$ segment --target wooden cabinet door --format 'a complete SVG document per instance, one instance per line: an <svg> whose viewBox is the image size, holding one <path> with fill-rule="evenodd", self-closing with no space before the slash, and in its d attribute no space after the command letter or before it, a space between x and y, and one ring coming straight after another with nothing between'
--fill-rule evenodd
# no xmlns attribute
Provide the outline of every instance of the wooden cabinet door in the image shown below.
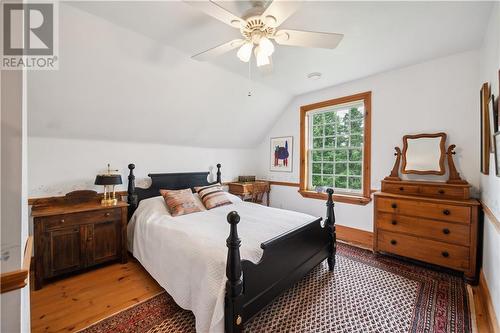
<svg viewBox="0 0 500 333"><path fill-rule="evenodd" d="M87 265L94 265L118 258L120 253L120 224L116 221L108 221L91 224L93 225L87 225L87 247L86 251L87 257Z"/></svg>
<svg viewBox="0 0 500 333"><path fill-rule="evenodd" d="M83 265L81 258L81 250L80 246L81 242L81 228L78 226L69 226L69 227L48 231L46 235L48 248L45 252L48 257L45 261L45 272L46 277L49 277L68 272L80 269Z"/></svg>

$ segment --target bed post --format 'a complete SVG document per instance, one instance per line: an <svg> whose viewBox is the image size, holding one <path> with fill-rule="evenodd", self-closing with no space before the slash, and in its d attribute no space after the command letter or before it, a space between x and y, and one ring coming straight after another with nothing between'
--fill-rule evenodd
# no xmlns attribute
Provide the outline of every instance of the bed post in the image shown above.
<svg viewBox="0 0 500 333"><path fill-rule="evenodd" d="M221 164L219 163L215 166L217 167L217 170L216 177L217 175L216 182L222 185L221 176L221 170L220 172Z"/></svg>
<svg viewBox="0 0 500 333"><path fill-rule="evenodd" d="M243 329L242 307L240 298L242 294L243 288L242 269L239 249L241 242L238 236L237 229L237 225L240 220L240 217L236 211L232 211L227 216L227 220L230 225L230 234L226 241L228 249L226 268L226 275L227 279L225 293L225 333L240 333Z"/></svg>
<svg viewBox="0 0 500 333"><path fill-rule="evenodd" d="M131 217L134 211L136 210L137 206L137 195L135 192L135 176L133 170L135 169L135 165L134 164L130 164L128 165L129 173L128 180L127 201L129 205L128 212L128 219L130 220Z"/></svg>
<svg viewBox="0 0 500 333"><path fill-rule="evenodd" d="M327 259L328 267L330 271L334 270L335 263L336 247L336 232L335 221L334 208L334 204L332 196L334 191L331 188L327 189L328 199L326 204L327 208L326 220L325 225L327 226L327 230L329 235L330 246L329 251L329 255Z"/></svg>

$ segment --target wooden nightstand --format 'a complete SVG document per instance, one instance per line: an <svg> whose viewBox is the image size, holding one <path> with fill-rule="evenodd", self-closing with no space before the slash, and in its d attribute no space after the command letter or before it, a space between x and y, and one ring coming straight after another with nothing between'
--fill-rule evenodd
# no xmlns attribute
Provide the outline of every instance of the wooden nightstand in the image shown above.
<svg viewBox="0 0 500 333"><path fill-rule="evenodd" d="M127 203L120 201L115 206L102 206L99 201L100 199L94 191L94 195L79 201L75 200L75 196L70 193L66 196L66 200L62 199L56 202L40 206L33 206L32 213L34 220L35 264L35 290L40 289L46 279L52 278L67 273L75 272L108 262L114 261L127 262L127 236L126 232L127 220Z"/></svg>
<svg viewBox="0 0 500 333"><path fill-rule="evenodd" d="M262 183L267 184L267 188L266 199L267 206L269 206L270 186L269 182L265 181L261 181L257 180L258 181L250 182L236 182L228 183L228 192L234 195L238 196L243 200L249 196L253 195L253 187L255 183Z"/></svg>

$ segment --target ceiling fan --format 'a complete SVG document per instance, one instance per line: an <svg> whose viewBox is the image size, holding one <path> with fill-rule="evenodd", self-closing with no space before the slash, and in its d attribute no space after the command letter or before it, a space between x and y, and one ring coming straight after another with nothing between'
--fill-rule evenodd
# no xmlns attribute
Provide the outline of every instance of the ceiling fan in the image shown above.
<svg viewBox="0 0 500 333"><path fill-rule="evenodd" d="M269 65L275 48L272 40L281 45L297 46L302 47L335 49L343 38L343 34L282 29L278 30L278 27L296 11L300 5L300 1L273 1L265 8L263 1L251 1L255 6L244 13L243 17L238 17L215 2L210 0L203 1L191 1L189 4L232 27L239 29L243 38L235 39L192 56L192 58L203 61L211 59L234 49L239 48L237 55L242 62L249 62L254 51L257 67Z"/></svg>

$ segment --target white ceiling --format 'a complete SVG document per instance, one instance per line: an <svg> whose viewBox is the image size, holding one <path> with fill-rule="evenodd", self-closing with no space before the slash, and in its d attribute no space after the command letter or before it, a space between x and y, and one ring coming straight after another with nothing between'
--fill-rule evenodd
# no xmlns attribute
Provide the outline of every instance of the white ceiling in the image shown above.
<svg viewBox="0 0 500 333"><path fill-rule="evenodd" d="M486 2L339 2L331 1L308 1L280 27L312 31L344 33L344 39L336 50L298 48L280 45L273 56L274 73L262 75L253 68L254 79L281 90L295 95L337 84L391 69L479 47L483 37L491 5ZM80 8L173 47L189 55L193 55L232 39L240 37L239 31L224 24L182 1L158 2L89 2L75 4ZM248 66L237 59L235 50L213 61L217 66L246 77L248 76ZM250 1L222 2L218 3L239 16L252 5ZM319 81L309 81L305 76L312 72L321 72L324 77Z"/></svg>
<svg viewBox="0 0 500 333"><path fill-rule="evenodd" d="M284 23L283 28L344 33L344 39L336 50L303 49L283 46L278 47L273 57L274 71L266 76L252 69L253 82L248 81L248 65L238 61L235 50L211 62L197 62L189 56L239 36L238 31L202 13L184 2L145 2L113 1L109 2L81 2L61 3L59 33L60 67L58 71L29 71L28 76L28 124L31 136L37 136L151 142L208 147L252 147L261 141L287 105L296 95L395 68L480 47L491 4L483 2L305 2L299 11ZM249 3L221 3L239 15ZM309 72L321 72L324 76L315 82L305 78ZM251 89L252 97L246 96Z"/></svg>

